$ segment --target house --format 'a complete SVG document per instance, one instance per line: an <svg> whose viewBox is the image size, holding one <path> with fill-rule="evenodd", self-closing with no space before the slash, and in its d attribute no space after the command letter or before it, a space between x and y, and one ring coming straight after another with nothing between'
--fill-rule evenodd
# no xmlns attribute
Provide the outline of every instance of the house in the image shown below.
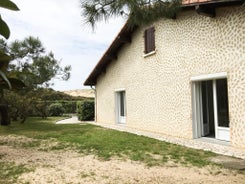
<svg viewBox="0 0 245 184"><path fill-rule="evenodd" d="M118 124L137 129L187 139L196 139L204 137L226 141L233 147L245 148L245 10L244 1L238 0L183 0L182 9L177 15L175 19L162 19L145 26L129 29L126 24L119 33L87 79L84 84L96 87L96 122L103 124Z"/></svg>

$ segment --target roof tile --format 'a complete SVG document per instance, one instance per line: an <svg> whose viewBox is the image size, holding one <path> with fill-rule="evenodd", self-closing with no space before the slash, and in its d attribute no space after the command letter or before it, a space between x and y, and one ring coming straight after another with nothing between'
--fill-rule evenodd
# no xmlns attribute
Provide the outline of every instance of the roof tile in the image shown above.
<svg viewBox="0 0 245 184"><path fill-rule="evenodd" d="M211 1L213 0L182 0L182 4L189 4L198 3Z"/></svg>

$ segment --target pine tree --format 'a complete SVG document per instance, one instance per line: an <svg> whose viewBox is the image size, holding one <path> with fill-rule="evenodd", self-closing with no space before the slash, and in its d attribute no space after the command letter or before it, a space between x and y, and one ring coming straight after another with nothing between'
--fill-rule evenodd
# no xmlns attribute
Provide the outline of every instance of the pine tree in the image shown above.
<svg viewBox="0 0 245 184"><path fill-rule="evenodd" d="M112 17L117 16L115 17L122 16L128 18L128 26L137 26L144 25L163 17L169 18L173 18L179 10L182 0L81 0L82 8L82 14L85 18L85 22L90 24L94 28L95 24L99 21L103 20L105 21Z"/></svg>

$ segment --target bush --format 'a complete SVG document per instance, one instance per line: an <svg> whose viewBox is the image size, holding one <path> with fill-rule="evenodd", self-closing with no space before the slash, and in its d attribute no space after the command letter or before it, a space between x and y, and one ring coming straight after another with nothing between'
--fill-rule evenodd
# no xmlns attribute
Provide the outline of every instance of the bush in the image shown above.
<svg viewBox="0 0 245 184"><path fill-rule="evenodd" d="M63 104L58 103L54 103L50 105L49 108L49 112L50 116L59 116L64 115L62 114L66 111L65 110L62 105Z"/></svg>
<svg viewBox="0 0 245 184"><path fill-rule="evenodd" d="M76 113L76 107L77 101L57 101L62 104L63 108L65 109L65 113L67 114Z"/></svg>
<svg viewBox="0 0 245 184"><path fill-rule="evenodd" d="M90 121L94 120L94 101L88 100L86 101L78 101L77 104L77 109L78 119L82 121Z"/></svg>
<svg viewBox="0 0 245 184"><path fill-rule="evenodd" d="M49 109L50 103L49 103L45 101L35 101L33 104L35 108L34 107L29 115L32 116L41 116L43 118L47 118L49 114Z"/></svg>

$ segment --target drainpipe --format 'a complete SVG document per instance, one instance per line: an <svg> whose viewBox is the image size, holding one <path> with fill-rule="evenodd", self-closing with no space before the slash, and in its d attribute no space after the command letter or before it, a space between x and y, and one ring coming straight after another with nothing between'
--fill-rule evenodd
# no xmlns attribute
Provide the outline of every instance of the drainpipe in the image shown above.
<svg viewBox="0 0 245 184"><path fill-rule="evenodd" d="M91 86L93 85L90 86L93 91L94 89L95 99L94 103L95 101L95 107L94 108L95 114L94 121L97 122L97 92L95 86Z"/></svg>

